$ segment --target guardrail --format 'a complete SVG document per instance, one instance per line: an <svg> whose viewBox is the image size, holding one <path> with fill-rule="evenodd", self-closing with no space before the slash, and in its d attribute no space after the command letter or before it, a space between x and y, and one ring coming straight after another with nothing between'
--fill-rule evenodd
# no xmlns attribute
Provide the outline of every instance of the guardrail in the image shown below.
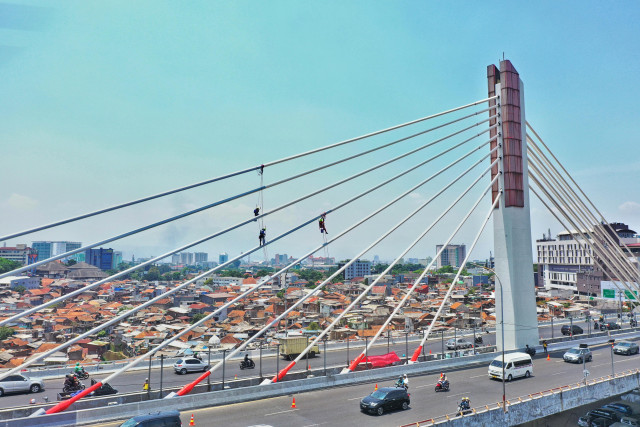
<svg viewBox="0 0 640 427"><path fill-rule="evenodd" d="M631 391L640 386L640 369L632 369L623 372L573 384L569 384L538 392L506 400L506 412L503 408L502 402L484 406L472 408L463 415L456 413L447 414L406 424L400 427L412 427L442 425L460 426L473 425L515 425L530 421L580 406L599 399ZM614 391L610 390L605 395L596 390L595 397L593 392L588 396L585 390L600 384L613 385ZM524 407L528 402L540 401L537 408L546 407L556 412L536 410ZM558 407L558 401L553 404L548 400L558 400L562 410L555 411ZM620 381L618 385L611 383L622 378L630 381ZM523 405L522 411L517 411L517 405ZM581 390L575 393L567 392ZM525 413L529 413L528 418Z"/></svg>

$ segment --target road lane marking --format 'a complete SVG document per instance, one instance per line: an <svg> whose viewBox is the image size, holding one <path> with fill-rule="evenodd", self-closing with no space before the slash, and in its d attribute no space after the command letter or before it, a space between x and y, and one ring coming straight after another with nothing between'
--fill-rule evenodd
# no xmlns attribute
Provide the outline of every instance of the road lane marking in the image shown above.
<svg viewBox="0 0 640 427"><path fill-rule="evenodd" d="M297 409L288 409L290 410L286 410L273 413L266 414L263 416L268 416L281 414L291 412L297 411Z"/></svg>
<svg viewBox="0 0 640 427"><path fill-rule="evenodd" d="M451 395L448 395L447 398L454 397L467 394L471 394L468 392L464 392L462 393L455 394Z"/></svg>
<svg viewBox="0 0 640 427"><path fill-rule="evenodd" d="M483 377L488 375L486 374L480 374L482 375L478 375L469 377L470 378L478 378Z"/></svg>
<svg viewBox="0 0 640 427"><path fill-rule="evenodd" d="M362 396L364 397L358 397L346 399L349 401L354 400L358 400L363 398L367 396Z"/></svg>
<svg viewBox="0 0 640 427"><path fill-rule="evenodd" d="M565 373L568 371L560 371L562 372L557 372L552 374L552 375L556 375Z"/></svg>

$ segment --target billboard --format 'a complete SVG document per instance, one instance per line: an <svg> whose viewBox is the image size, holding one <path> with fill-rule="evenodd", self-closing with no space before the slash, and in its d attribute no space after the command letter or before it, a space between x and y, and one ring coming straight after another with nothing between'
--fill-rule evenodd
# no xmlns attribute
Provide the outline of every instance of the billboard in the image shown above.
<svg viewBox="0 0 640 427"><path fill-rule="evenodd" d="M633 291L633 293L623 287L620 282L602 281L601 284L601 297L605 299L610 299L621 300L625 302L632 301L630 300L637 301L638 299L638 291ZM633 283L631 287L632 289L638 287L638 283Z"/></svg>

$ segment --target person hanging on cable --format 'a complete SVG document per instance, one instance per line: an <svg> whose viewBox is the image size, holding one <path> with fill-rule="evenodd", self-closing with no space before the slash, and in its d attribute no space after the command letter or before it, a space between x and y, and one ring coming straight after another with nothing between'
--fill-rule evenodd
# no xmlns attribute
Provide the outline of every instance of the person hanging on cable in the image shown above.
<svg viewBox="0 0 640 427"><path fill-rule="evenodd" d="M261 229L259 235L259 243L261 246L266 244L266 227L265 227Z"/></svg>
<svg viewBox="0 0 640 427"><path fill-rule="evenodd" d="M321 233L328 234L327 229L326 231L325 221L326 213L323 213L319 219L319 228Z"/></svg>
<svg viewBox="0 0 640 427"><path fill-rule="evenodd" d="M260 208L259 206L255 208L253 212L254 212L254 216L257 217L259 214ZM257 219L254 219L254 221L257 221Z"/></svg>

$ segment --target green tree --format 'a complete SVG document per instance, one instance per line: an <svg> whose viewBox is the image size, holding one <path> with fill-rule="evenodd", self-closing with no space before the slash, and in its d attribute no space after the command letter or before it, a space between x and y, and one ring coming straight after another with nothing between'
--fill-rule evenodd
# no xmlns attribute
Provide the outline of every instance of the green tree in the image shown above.
<svg viewBox="0 0 640 427"><path fill-rule="evenodd" d="M263 277L269 275L273 272L273 269L271 268L260 268L256 273L256 277Z"/></svg>
<svg viewBox="0 0 640 427"><path fill-rule="evenodd" d="M98 332L97 335L98 338L102 338L107 336L107 332L104 330L102 330Z"/></svg>
<svg viewBox="0 0 640 427"><path fill-rule="evenodd" d="M440 274L453 273L454 271L453 267L449 265L446 265L437 270L437 273Z"/></svg>
<svg viewBox="0 0 640 427"><path fill-rule="evenodd" d="M279 290L281 291L278 291L276 295L278 298L283 300L284 299L285 291L283 290Z"/></svg>
<svg viewBox="0 0 640 427"><path fill-rule="evenodd" d="M319 330L320 328L318 323L314 321L309 324L307 329L315 331L315 330Z"/></svg>
<svg viewBox="0 0 640 427"><path fill-rule="evenodd" d="M22 266L22 264L18 262L3 258L0 257L0 274L3 273L16 269Z"/></svg>
<svg viewBox="0 0 640 427"><path fill-rule="evenodd" d="M24 286L20 285L13 287L12 289L17 292L21 294L23 294L26 290L26 288Z"/></svg>
<svg viewBox="0 0 640 427"><path fill-rule="evenodd" d="M14 329L13 329L9 327L3 327L0 327L0 341L3 341L14 334L15 333Z"/></svg>
<svg viewBox="0 0 640 427"><path fill-rule="evenodd" d="M75 259L69 259L66 263L67 266L72 266L78 263L77 262Z"/></svg>
<svg viewBox="0 0 640 427"><path fill-rule="evenodd" d="M204 318L205 316L205 315L201 313L197 313L193 315L191 321L192 324L197 322Z"/></svg>
<svg viewBox="0 0 640 427"><path fill-rule="evenodd" d="M213 279L211 278L207 278L203 283L203 285L208 286L214 285L213 284Z"/></svg>
<svg viewBox="0 0 640 427"><path fill-rule="evenodd" d="M155 267L151 267L145 275L144 278L145 280L152 281L159 280L160 276L160 273L158 268L154 266Z"/></svg>

